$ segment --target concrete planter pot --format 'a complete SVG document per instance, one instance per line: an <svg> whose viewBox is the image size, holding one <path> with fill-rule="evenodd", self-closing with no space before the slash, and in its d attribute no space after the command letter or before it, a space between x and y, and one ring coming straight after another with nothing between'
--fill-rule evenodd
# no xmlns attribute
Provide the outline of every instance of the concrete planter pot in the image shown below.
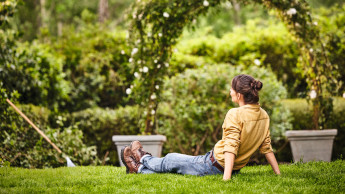
<svg viewBox="0 0 345 194"><path fill-rule="evenodd" d="M145 135L141 136L137 135L114 135L113 137L112 135L112 140L115 144L117 148L118 156L120 160L120 166L124 166L120 158L121 150L122 146L128 146L131 142L136 140L140 141L144 148L144 150L150 153L154 156L159 157L161 157L162 148L163 144L166 140L166 136L160 135Z"/></svg>
<svg viewBox="0 0 345 194"><path fill-rule="evenodd" d="M301 161L306 162L315 160L316 161L326 161L330 162L331 160L332 151L333 143L334 139L337 134L337 129L330 129L328 130L303 130L287 131L286 136L290 142L291 147L293 156L294 162L297 162Z"/></svg>

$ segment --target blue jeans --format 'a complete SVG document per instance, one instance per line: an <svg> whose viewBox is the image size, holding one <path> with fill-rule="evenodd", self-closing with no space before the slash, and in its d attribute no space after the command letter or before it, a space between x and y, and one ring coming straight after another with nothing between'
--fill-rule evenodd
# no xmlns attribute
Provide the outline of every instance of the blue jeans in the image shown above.
<svg viewBox="0 0 345 194"><path fill-rule="evenodd" d="M211 152L209 152L204 155L196 156L192 156L176 153L171 153L167 154L164 158L159 158L148 155L143 156L140 161L143 164L139 168L138 173L146 174L157 173L173 173L193 175L197 175L201 176L208 175L222 174L224 173L214 166L212 164L210 157Z"/></svg>

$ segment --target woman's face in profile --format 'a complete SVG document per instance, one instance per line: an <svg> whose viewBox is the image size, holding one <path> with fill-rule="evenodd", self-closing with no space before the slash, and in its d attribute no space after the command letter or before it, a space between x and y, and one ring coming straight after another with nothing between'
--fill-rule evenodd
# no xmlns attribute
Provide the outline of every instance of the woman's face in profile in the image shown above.
<svg viewBox="0 0 345 194"><path fill-rule="evenodd" d="M238 94L232 87L230 90L230 94L232 98L232 100L234 103L238 103L239 97L238 99Z"/></svg>

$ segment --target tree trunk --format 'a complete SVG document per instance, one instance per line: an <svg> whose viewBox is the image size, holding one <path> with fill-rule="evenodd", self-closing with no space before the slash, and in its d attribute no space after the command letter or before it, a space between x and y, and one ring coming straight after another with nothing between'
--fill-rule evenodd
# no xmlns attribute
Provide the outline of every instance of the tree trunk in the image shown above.
<svg viewBox="0 0 345 194"><path fill-rule="evenodd" d="M45 8L46 0L40 0L40 9L41 15L40 26L44 28L47 27L47 21L48 17L47 16L47 12Z"/></svg>
<svg viewBox="0 0 345 194"><path fill-rule="evenodd" d="M240 10L240 4L236 1L238 0L231 0L232 5L233 5L234 21L236 25L241 25Z"/></svg>
<svg viewBox="0 0 345 194"><path fill-rule="evenodd" d="M63 23L60 21L58 21L57 24L57 35L60 36L62 35Z"/></svg>
<svg viewBox="0 0 345 194"><path fill-rule="evenodd" d="M109 16L108 7L108 0L100 0L99 3L99 22L103 23L103 22L107 20Z"/></svg>

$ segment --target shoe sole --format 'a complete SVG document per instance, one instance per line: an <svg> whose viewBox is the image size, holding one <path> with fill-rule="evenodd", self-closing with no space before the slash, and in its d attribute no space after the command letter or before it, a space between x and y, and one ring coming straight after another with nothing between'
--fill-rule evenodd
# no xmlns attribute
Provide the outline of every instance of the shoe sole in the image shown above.
<svg viewBox="0 0 345 194"><path fill-rule="evenodd" d="M121 160L124 165L125 165L126 169L126 173L129 174L129 168L126 163L124 159L124 149L128 146L124 146L121 150Z"/></svg>

